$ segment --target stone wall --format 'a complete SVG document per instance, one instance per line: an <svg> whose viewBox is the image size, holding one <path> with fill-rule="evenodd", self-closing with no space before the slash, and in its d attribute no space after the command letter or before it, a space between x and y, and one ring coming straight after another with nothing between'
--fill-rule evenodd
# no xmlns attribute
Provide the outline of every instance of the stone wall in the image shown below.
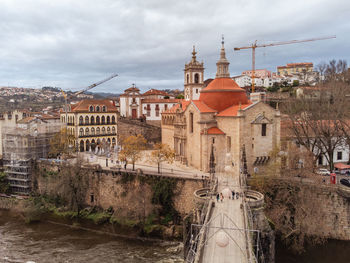
<svg viewBox="0 0 350 263"><path fill-rule="evenodd" d="M144 136L148 142L154 143L161 142L161 129L159 125L154 125L147 122L142 122L139 120L133 120L125 118L119 118L118 121L118 134L119 138L140 134Z"/></svg>
<svg viewBox="0 0 350 263"><path fill-rule="evenodd" d="M112 207L117 215L131 219L139 219L145 217L154 212L158 205L152 204L152 183L146 183L154 180L161 180L166 177L151 175L145 175L134 173L119 173L115 171L107 170L98 170L90 168L82 168L88 179L88 188L86 191L86 198L85 203L89 206L98 206L104 209ZM59 167L45 162L39 162L34 176L35 188L38 194L56 195L61 194L62 184ZM203 187L203 181L198 179L191 179L173 178L176 181L175 194L173 198L174 207L179 213L182 218L194 209L193 194L195 190Z"/></svg>

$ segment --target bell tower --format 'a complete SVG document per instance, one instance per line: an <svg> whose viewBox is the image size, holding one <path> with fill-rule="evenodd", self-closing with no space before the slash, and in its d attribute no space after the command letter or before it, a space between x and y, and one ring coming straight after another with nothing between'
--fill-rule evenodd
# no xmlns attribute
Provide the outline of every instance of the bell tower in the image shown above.
<svg viewBox="0 0 350 263"><path fill-rule="evenodd" d="M185 64L184 75L184 94L185 100L198 100L200 95L200 92L203 87L204 75L204 71L203 62L199 63L196 59L196 55L195 46L193 46L192 58L190 62L187 64Z"/></svg>

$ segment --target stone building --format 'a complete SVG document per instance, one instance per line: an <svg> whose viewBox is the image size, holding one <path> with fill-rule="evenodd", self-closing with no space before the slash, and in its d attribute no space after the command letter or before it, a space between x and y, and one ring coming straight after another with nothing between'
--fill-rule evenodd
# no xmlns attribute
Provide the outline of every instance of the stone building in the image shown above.
<svg viewBox="0 0 350 263"><path fill-rule="evenodd" d="M95 151L97 146L98 149L107 146L115 146L117 143L117 109L113 101L105 99L100 100L94 99L86 99L88 100L83 100L76 104L70 104L66 114L65 110L61 110L60 115L62 125L67 125L67 130L69 135L73 135L75 139L70 143L81 152L90 150Z"/></svg>
<svg viewBox="0 0 350 263"><path fill-rule="evenodd" d="M238 172L241 162L247 163L248 172L257 171L260 166L269 162L269 153L279 144L280 136L280 112L260 101L254 103L248 100L245 90L241 89L230 76L228 68L229 64L225 54L223 41L218 63L216 77L205 87L200 87L200 94L198 99L183 100L172 108L162 114L162 142L171 146L176 151L176 158L185 164L207 172L209 171L209 159L211 150L213 147L217 172L223 171L225 166L230 165ZM187 73L185 69L185 89L187 81ZM244 151L246 158L242 158ZM194 54L191 62L195 60Z"/></svg>

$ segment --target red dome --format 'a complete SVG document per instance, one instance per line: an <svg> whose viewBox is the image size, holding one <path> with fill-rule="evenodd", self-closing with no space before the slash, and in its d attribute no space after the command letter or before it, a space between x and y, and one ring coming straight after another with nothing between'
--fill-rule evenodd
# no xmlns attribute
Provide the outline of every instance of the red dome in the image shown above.
<svg viewBox="0 0 350 263"><path fill-rule="evenodd" d="M233 105L238 105L239 103L244 104L248 104L248 99L245 90L239 87L237 83L233 79L229 78L216 78L205 88L201 92L199 100L207 104L210 108L214 109L219 112Z"/></svg>

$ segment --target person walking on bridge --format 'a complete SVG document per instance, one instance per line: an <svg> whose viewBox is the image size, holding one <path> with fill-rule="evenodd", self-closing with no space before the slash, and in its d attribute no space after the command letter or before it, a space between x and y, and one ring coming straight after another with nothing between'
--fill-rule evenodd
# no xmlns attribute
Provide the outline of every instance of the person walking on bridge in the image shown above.
<svg viewBox="0 0 350 263"><path fill-rule="evenodd" d="M233 201L235 197L235 193L233 189L232 191L232 199Z"/></svg>
<svg viewBox="0 0 350 263"><path fill-rule="evenodd" d="M216 196L217 202L219 202L220 196L218 192Z"/></svg>

